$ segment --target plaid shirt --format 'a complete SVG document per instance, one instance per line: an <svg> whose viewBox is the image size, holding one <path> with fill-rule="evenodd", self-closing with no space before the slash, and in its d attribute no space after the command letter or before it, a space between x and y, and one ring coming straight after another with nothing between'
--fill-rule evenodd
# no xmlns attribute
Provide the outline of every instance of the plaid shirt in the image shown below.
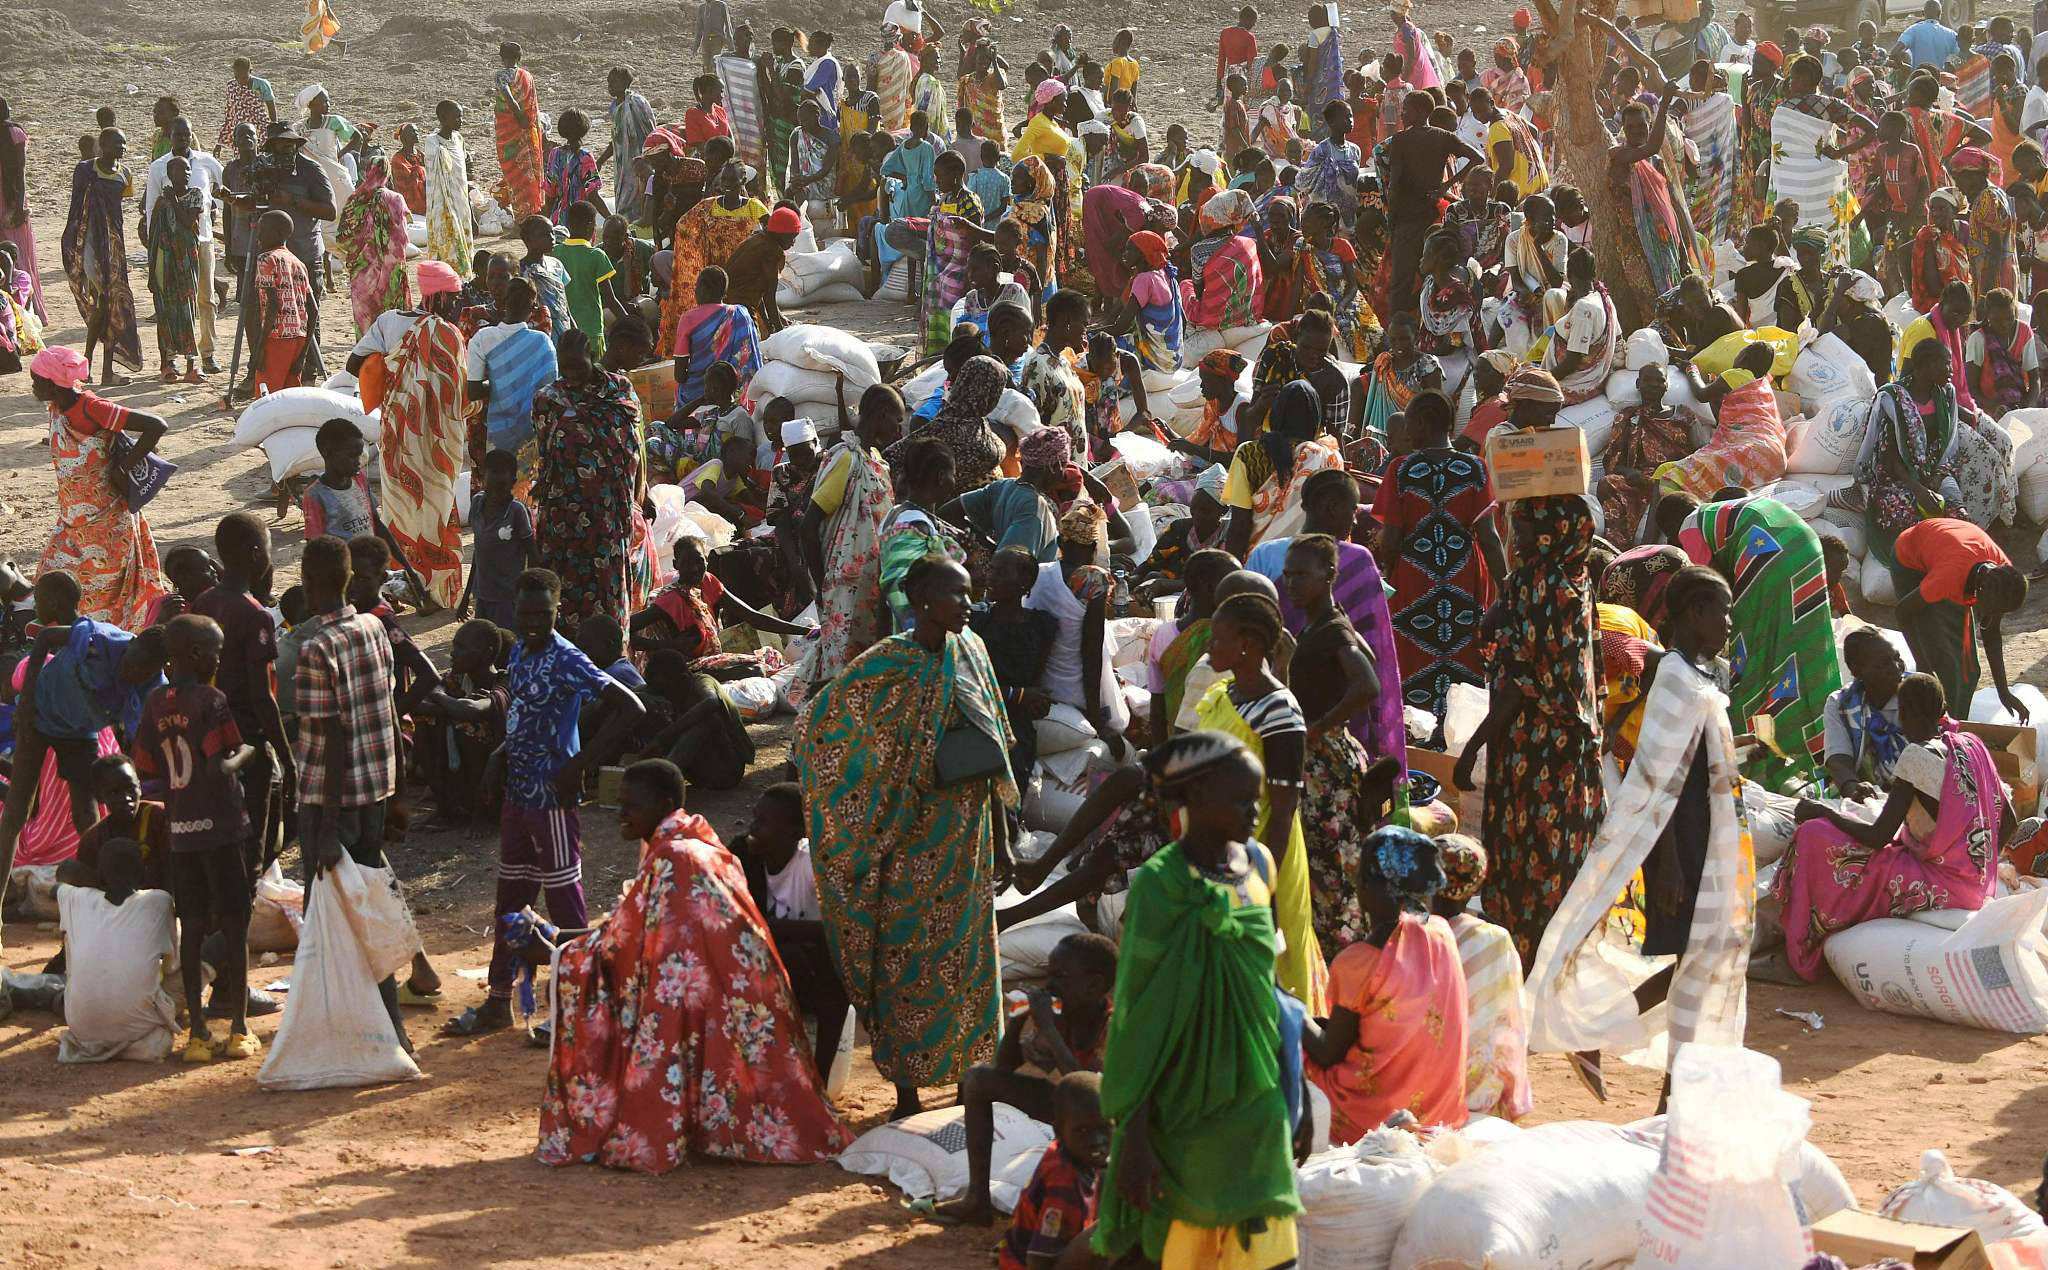
<svg viewBox="0 0 2048 1270"><path fill-rule="evenodd" d="M301 803L326 805L330 759L324 725L330 718L343 721L345 750L338 806L362 806L378 802L395 793L397 772L396 721L394 706L395 660L389 640L378 617L343 606L303 642L296 665L294 695L300 726L295 744Z"/></svg>

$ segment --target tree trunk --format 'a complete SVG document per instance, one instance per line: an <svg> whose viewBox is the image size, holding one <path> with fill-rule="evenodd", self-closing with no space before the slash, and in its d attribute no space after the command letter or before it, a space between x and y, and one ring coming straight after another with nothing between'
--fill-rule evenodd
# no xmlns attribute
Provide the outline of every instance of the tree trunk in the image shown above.
<svg viewBox="0 0 2048 1270"><path fill-rule="evenodd" d="M1608 157L1614 145L1602 119L1596 94L1606 59L1606 34L1592 23L1578 20L1582 11L1613 17L1614 0L1566 0L1555 7L1541 3L1543 20L1554 41L1564 48L1559 85L1554 86L1554 115L1557 131L1557 179L1567 181L1580 191L1592 216L1589 246L1599 261L1599 277L1608 289L1626 332L1647 324L1655 318L1656 293L1635 224L1632 203L1625 189L1615 190L1608 178ZM1681 184L1675 196L1684 197Z"/></svg>

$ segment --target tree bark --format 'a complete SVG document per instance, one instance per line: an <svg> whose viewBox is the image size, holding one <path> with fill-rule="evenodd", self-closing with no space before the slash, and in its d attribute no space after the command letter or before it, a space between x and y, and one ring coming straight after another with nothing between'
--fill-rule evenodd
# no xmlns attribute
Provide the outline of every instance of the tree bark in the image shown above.
<svg viewBox="0 0 2048 1270"><path fill-rule="evenodd" d="M1599 261L1599 278L1606 286L1626 331L1645 325L1655 318L1656 291L1635 225L1633 206L1625 187L1619 191L1610 183L1608 159L1614 145L1602 118L1596 93L1606 61L1606 37L1599 25L1579 20L1582 11L1612 19L1615 0L1565 0L1555 5L1539 0L1540 14L1554 46L1564 49L1553 91L1557 168L1554 179L1569 182L1580 191L1591 214L1589 246ZM1684 198L1682 177L1673 196Z"/></svg>

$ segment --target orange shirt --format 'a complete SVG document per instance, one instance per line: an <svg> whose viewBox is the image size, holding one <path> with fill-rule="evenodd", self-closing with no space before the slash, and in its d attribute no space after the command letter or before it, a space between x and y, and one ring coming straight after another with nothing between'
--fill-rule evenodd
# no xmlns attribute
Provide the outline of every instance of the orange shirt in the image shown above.
<svg viewBox="0 0 2048 1270"><path fill-rule="evenodd" d="M1309 1073L1331 1101L1331 1144L1351 1144L1399 1111L1410 1111L1422 1125L1464 1126L1467 1118L1464 1083L1468 1022L1467 989L1455 937L1444 919L1405 913L1383 949L1362 940L1341 951L1329 966L1329 1004L1352 1011L1359 1020L1358 1038L1339 1065L1325 1069L1309 1063Z"/></svg>
<svg viewBox="0 0 2048 1270"><path fill-rule="evenodd" d="M1967 590L1970 571L1979 564L2008 565L2010 560L1985 530L1961 519L1937 518L1920 522L1901 533L1895 541L1895 556L1900 566L1924 574L1918 589L1921 599L1930 604L1949 603L1972 608L1977 598Z"/></svg>

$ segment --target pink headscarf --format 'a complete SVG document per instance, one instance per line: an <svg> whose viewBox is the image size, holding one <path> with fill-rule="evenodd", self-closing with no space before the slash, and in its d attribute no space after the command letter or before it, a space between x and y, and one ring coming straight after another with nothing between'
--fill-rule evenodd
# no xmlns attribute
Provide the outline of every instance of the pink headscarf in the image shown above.
<svg viewBox="0 0 2048 1270"><path fill-rule="evenodd" d="M436 260L427 260L418 265L418 279L422 298L459 291L462 284L454 269L446 263Z"/></svg>
<svg viewBox="0 0 2048 1270"><path fill-rule="evenodd" d="M30 364L31 375L66 388L74 388L90 377L90 364L84 356L69 347L49 345L35 355Z"/></svg>
<svg viewBox="0 0 2048 1270"><path fill-rule="evenodd" d="M1054 97L1064 95L1068 89L1063 81L1051 77L1041 81L1034 93L1029 114L1034 116L1041 112Z"/></svg>

